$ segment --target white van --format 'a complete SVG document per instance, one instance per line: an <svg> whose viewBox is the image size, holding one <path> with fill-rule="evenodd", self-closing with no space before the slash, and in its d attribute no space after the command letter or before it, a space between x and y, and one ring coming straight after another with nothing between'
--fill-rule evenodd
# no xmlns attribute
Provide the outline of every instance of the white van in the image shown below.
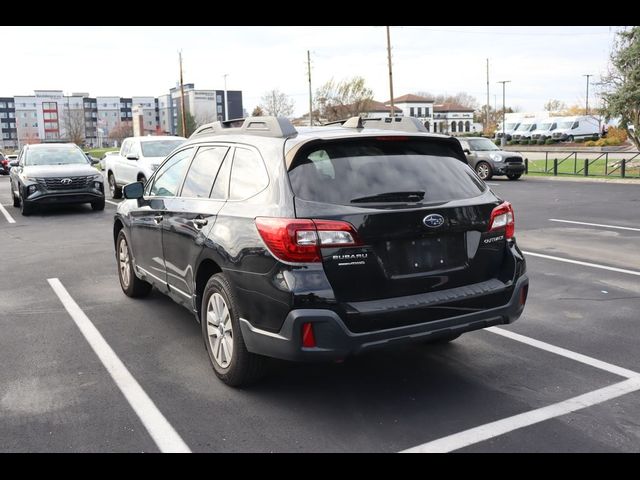
<svg viewBox="0 0 640 480"><path fill-rule="evenodd" d="M517 128L513 133L512 138L515 140L523 140L531 138L531 133L537 129L537 124L536 120L523 120Z"/></svg>
<svg viewBox="0 0 640 480"><path fill-rule="evenodd" d="M513 134L520 124L520 120L507 120L504 131L502 127L502 122L499 123L497 129L495 133L495 138L497 139L502 138L504 132L507 140L511 140L513 135Z"/></svg>
<svg viewBox="0 0 640 480"><path fill-rule="evenodd" d="M597 139L600 134L600 128L598 120L592 116L575 116L571 117L564 117L558 118L558 126L554 131L552 135L552 139L571 142L578 138L591 139Z"/></svg>
<svg viewBox="0 0 640 480"><path fill-rule="evenodd" d="M545 140L551 137L558 127L558 123L563 119L560 117L555 118L551 117L540 121L537 125L537 129L531 132L531 140Z"/></svg>

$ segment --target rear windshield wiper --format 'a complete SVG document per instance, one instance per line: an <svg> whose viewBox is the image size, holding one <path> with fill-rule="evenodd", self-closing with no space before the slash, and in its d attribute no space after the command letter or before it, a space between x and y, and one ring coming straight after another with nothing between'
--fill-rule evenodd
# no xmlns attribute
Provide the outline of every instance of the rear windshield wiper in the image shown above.
<svg viewBox="0 0 640 480"><path fill-rule="evenodd" d="M424 198L425 192L423 191L401 191L397 192L387 192L369 196L359 197L350 200L351 203L383 202L404 202L402 201L415 202L419 201Z"/></svg>

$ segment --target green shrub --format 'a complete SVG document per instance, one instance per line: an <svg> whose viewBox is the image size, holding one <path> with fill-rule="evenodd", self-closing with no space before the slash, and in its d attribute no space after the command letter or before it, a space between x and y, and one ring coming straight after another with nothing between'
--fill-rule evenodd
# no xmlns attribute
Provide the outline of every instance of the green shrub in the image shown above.
<svg viewBox="0 0 640 480"><path fill-rule="evenodd" d="M497 146L500 146L501 144L501 140L499 139L495 139L494 142Z"/></svg>
<svg viewBox="0 0 640 480"><path fill-rule="evenodd" d="M548 138L543 142L548 145L551 144L555 144L556 142L555 140L551 138Z"/></svg>
<svg viewBox="0 0 640 480"><path fill-rule="evenodd" d="M545 140L541 139L539 139L535 142L539 145L541 145L545 144ZM532 142L534 141L533 139Z"/></svg>
<svg viewBox="0 0 640 480"><path fill-rule="evenodd" d="M531 142L527 139L524 140L520 143L523 145L529 145L530 143Z"/></svg>

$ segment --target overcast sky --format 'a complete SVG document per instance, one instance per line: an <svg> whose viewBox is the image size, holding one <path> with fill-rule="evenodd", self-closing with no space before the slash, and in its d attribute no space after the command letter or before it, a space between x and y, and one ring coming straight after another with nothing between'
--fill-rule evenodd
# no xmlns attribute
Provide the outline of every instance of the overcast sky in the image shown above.
<svg viewBox="0 0 640 480"><path fill-rule="evenodd" d="M311 50L313 89L332 78L339 79L362 75L378 100L386 101L389 97L385 27L334 27L0 27L6 41L3 45L0 96L29 95L36 89L58 89L66 92L89 92L92 96L109 95L164 95L178 80L178 50L182 50L186 83L194 83L199 89L224 89L223 75L228 73L227 88L243 90L244 106L250 113L265 91L277 88L294 98L297 116L308 110L308 87L306 73L306 51ZM597 26L537 27L407 26L391 28L395 96L419 91L454 94L463 91L470 93L482 103L486 101L486 57L490 62L490 98L492 105L496 94L499 108L502 102L502 88L496 81L507 80L507 105L527 110L541 110L548 99L557 98L568 104L585 103L586 74L594 74L593 83L605 72L617 27Z"/></svg>

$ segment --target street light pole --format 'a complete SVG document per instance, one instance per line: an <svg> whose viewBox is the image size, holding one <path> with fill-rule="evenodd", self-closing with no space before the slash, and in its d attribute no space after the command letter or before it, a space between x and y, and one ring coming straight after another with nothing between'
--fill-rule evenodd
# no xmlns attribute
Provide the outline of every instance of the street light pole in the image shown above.
<svg viewBox="0 0 640 480"><path fill-rule="evenodd" d="M585 74L582 76L586 77L586 103L585 114L589 116L589 78L594 75L590 74Z"/></svg>
<svg viewBox="0 0 640 480"><path fill-rule="evenodd" d="M502 131L503 129L503 134L501 140L501 146L504 146L506 142L506 135L505 131L506 127L505 120L506 115L505 100L505 87L506 83L510 83L512 81L499 81L496 83L502 83L503 93L503 126Z"/></svg>
<svg viewBox="0 0 640 480"><path fill-rule="evenodd" d="M228 74L223 74L224 80L224 100L225 112L224 117L225 121L228 120L228 109L227 90L227 84L226 82Z"/></svg>
<svg viewBox="0 0 640 480"><path fill-rule="evenodd" d="M393 117L395 116L395 111L393 91L393 84L392 67L391 52L390 31L390 27L386 26L387 43L388 63L389 77L390 99L390 116Z"/></svg>

